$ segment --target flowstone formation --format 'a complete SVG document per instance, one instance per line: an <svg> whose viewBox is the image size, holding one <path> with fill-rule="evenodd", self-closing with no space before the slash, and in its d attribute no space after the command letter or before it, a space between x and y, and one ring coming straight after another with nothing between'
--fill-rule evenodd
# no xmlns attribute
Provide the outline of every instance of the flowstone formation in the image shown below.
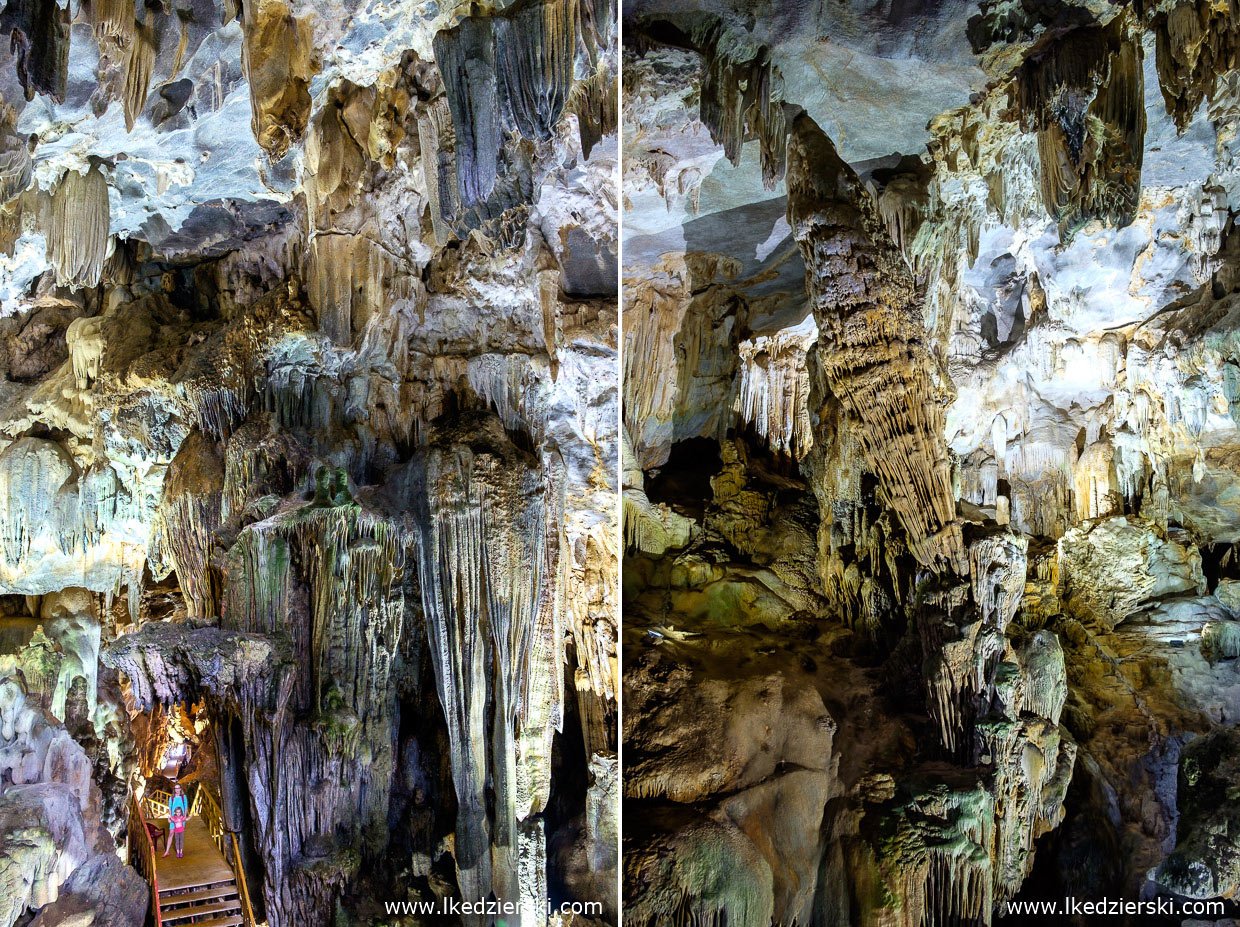
<svg viewBox="0 0 1240 927"><path fill-rule="evenodd" d="M157 819L175 780L192 796L238 884L237 921L279 927L424 923L387 903L506 902L508 924L614 923L617 916L618 470L616 7L606 2L531 0L496 4L274 0L10 2L0 15L7 41L0 59L0 813L0 925L141 925L153 900L141 875L142 813ZM469 912L462 923L490 925L494 916Z"/></svg>
<svg viewBox="0 0 1240 927"><path fill-rule="evenodd" d="M766 6L733 0L689 4L636 1L625 6L624 188L624 897L627 923L923 925L1046 923L1009 913L1010 901L1111 899L1214 903L1196 915L1209 924L1237 916L1235 730L1240 718L1240 511L1237 507L1239 277L1236 60L1240 10L1196 2ZM1141 915L1129 922L1181 924L1181 916Z"/></svg>

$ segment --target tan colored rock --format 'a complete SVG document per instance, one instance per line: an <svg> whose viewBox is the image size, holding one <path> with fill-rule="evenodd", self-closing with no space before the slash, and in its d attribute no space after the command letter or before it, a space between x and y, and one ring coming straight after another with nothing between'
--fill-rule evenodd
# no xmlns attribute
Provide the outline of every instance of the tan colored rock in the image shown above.
<svg viewBox="0 0 1240 927"><path fill-rule="evenodd" d="M1143 605L1162 597L1179 594L1201 594L1205 588L1200 556L1195 548L1160 531L1155 525L1134 518L1115 517L1088 524L1071 531L1059 541L1059 560L1060 596L1066 609L1088 622L1109 630L1130 617Z"/></svg>

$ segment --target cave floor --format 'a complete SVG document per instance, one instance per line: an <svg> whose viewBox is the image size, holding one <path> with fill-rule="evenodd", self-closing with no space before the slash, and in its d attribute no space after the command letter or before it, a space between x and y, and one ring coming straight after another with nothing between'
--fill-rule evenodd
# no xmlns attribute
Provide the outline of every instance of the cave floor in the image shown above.
<svg viewBox="0 0 1240 927"><path fill-rule="evenodd" d="M200 887L234 880L234 874L212 839L205 823L200 817L192 817L186 823L183 858L176 858L174 849L167 857L156 854L158 883L161 896L169 892Z"/></svg>

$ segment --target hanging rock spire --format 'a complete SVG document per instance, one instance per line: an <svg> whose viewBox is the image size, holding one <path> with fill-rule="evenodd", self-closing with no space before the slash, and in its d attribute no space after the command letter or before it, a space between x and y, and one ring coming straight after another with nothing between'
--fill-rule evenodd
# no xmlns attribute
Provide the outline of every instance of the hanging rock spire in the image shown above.
<svg viewBox="0 0 1240 927"><path fill-rule="evenodd" d="M943 414L912 276L856 174L839 156L830 140L807 115L795 120L789 141L788 218L806 266L806 283L819 330L818 363L829 387L855 421L864 457L877 476L882 494L908 534L910 548L920 562L935 569L953 565L961 574L967 570L943 433Z"/></svg>
<svg viewBox="0 0 1240 927"><path fill-rule="evenodd" d="M572 82L574 53L577 34L577 3L570 0L526 0L507 10L495 23L496 61L506 103L516 127L524 138L544 140L549 138L565 106Z"/></svg>

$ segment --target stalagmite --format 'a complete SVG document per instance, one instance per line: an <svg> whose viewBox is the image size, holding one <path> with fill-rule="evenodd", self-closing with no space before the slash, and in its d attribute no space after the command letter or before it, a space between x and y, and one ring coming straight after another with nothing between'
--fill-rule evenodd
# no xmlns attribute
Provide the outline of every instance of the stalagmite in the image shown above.
<svg viewBox="0 0 1240 927"><path fill-rule="evenodd" d="M931 359L922 339L922 321L908 269L877 216L868 194L821 130L805 115L795 121L789 145L788 216L806 264L806 281L819 331L818 361L832 392L858 422L862 449L879 479L883 493L908 533L911 549L922 564L966 570L943 435L942 413L932 375Z"/></svg>

